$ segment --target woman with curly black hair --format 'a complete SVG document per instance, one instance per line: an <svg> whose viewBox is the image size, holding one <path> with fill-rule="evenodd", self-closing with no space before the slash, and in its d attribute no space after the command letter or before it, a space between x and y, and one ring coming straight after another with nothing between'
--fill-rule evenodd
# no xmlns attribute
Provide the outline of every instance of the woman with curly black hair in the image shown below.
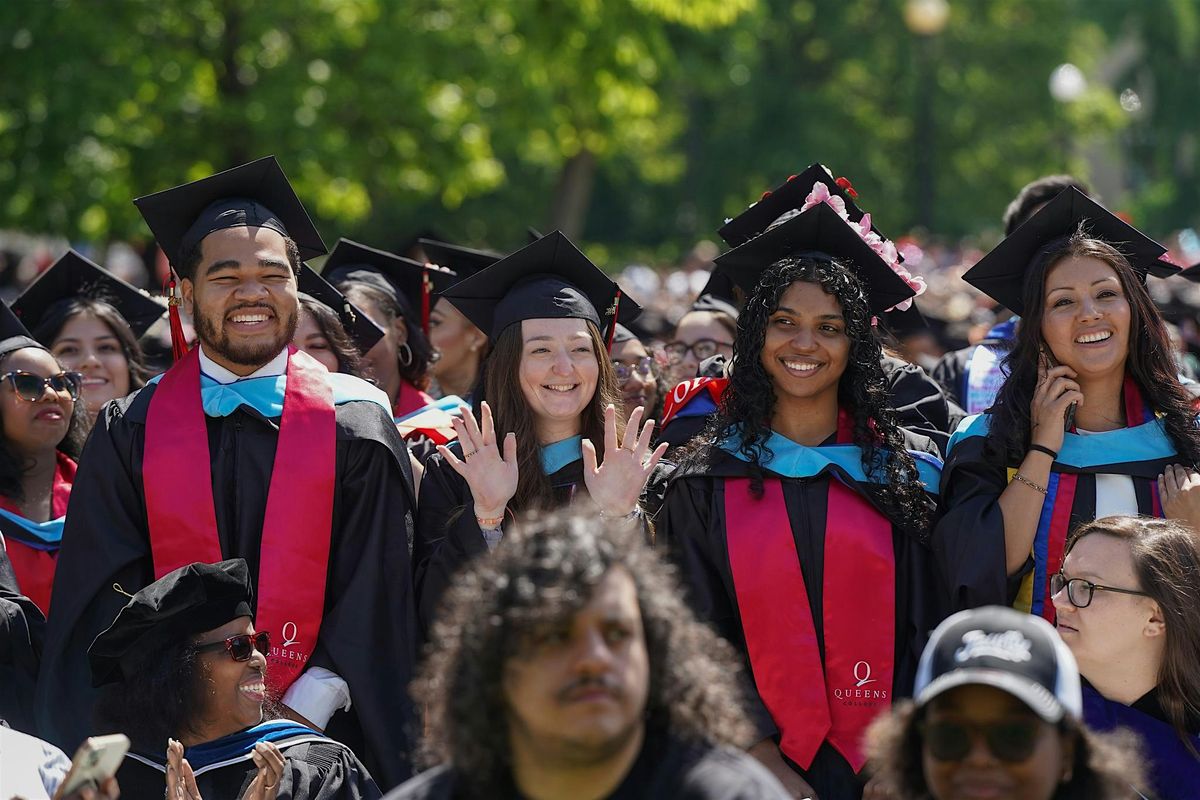
<svg viewBox="0 0 1200 800"><path fill-rule="evenodd" d="M752 750L798 797L847 798L862 794L860 735L874 716L910 687L925 635L941 617L932 561L925 542L940 465L931 442L901 429L888 403L872 316L913 297L916 280L898 268L869 225L851 222L820 180L772 228L719 258L717 264L748 290L749 299L739 318L732 372L705 433L680 453L678 470L671 476L657 528L684 572L694 608L748 658L758 742Z"/></svg>
<svg viewBox="0 0 1200 800"><path fill-rule="evenodd" d="M943 477L942 514L933 534L933 547L952 590L952 602L959 608L991 604L1010 605L1055 620L1049 584L1061 567L1066 541L1077 525L1105 516L1137 514L1178 518L1197 526L1196 491L1179 491L1200 463L1200 435L1190 394L1180 382L1164 323L1144 285L1147 272L1164 277L1178 270L1159 258L1166 250L1075 189L1066 189L979 262L964 278L1022 316L1015 343L1002 364L1007 377L989 411L963 421L950 443Z"/></svg>

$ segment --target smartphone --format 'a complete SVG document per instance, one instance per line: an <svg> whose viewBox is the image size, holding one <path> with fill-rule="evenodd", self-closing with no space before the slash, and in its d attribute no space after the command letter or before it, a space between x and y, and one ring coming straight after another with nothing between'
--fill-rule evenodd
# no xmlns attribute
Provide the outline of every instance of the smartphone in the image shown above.
<svg viewBox="0 0 1200 800"><path fill-rule="evenodd" d="M72 761L71 767L62 785L61 796L66 797L86 787L97 788L106 780L114 776L121 764L130 746L130 740L122 733L87 738L77 751Z"/></svg>
<svg viewBox="0 0 1200 800"><path fill-rule="evenodd" d="M1064 417L1064 431L1070 431L1074 426L1074 420L1077 404L1073 402L1067 407ZM1041 349L1042 355L1046 360L1049 369L1059 366L1048 346L1043 345Z"/></svg>

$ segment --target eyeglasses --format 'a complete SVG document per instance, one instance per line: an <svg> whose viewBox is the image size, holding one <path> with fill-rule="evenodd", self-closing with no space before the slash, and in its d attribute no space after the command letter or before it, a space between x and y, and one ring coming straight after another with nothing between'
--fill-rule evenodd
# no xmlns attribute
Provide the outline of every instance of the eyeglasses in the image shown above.
<svg viewBox="0 0 1200 800"><path fill-rule="evenodd" d="M1145 592L1098 585L1085 579L1079 578L1068 579L1061 570L1050 578L1050 590L1052 596L1058 595L1065 587L1067 591L1067 596L1071 604L1077 608L1086 608L1092 601L1094 592L1098 590L1131 595L1148 596Z"/></svg>
<svg viewBox="0 0 1200 800"><path fill-rule="evenodd" d="M629 380L635 372L643 377L648 377L652 374L653 358L650 356L646 356L639 359L636 363L631 365L616 361L613 361L614 371L619 382L623 383Z"/></svg>
<svg viewBox="0 0 1200 800"><path fill-rule="evenodd" d="M919 727L925 746L930 756L939 761L962 761L970 752L975 742L981 735L993 757L1005 762L1014 763L1025 761L1033 754L1039 735L1041 724L1039 720L1028 720L995 722L988 724L972 725L947 720L941 721L921 721Z"/></svg>
<svg viewBox="0 0 1200 800"><path fill-rule="evenodd" d="M676 364L682 361L689 351L693 353L696 359L702 361L715 355L723 348L733 348L733 342L722 342L711 339L700 339L690 345L680 341L671 342L665 345L664 349L671 363Z"/></svg>
<svg viewBox="0 0 1200 800"><path fill-rule="evenodd" d="M217 642L196 646L197 652L202 652L225 649L234 661L243 662L248 661L255 651L265 656L269 654L270 646L270 633L261 631L254 634L240 634Z"/></svg>
<svg viewBox="0 0 1200 800"><path fill-rule="evenodd" d="M68 393L73 400L78 398L82 388L82 375L78 372L62 372L47 378L24 371L11 371L0 376L0 381L8 381L18 396L27 401L35 402L41 399L47 386L55 393Z"/></svg>

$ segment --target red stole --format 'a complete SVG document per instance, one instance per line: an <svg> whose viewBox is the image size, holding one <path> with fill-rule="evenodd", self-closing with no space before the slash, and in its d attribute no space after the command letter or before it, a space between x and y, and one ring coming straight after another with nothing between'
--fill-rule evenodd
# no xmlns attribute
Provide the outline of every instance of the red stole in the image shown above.
<svg viewBox="0 0 1200 800"><path fill-rule="evenodd" d="M7 536L5 542L7 554L11 564L21 593L33 601L44 614L48 616L56 565L57 551L40 550ZM51 518L56 519L65 516L77 466L72 459L60 452L56 452L56 466L51 495ZM0 497L0 507L14 514L23 515L15 501L6 497Z"/></svg>
<svg viewBox="0 0 1200 800"><path fill-rule="evenodd" d="M272 693L280 697L302 672L315 647L323 615L333 509L336 449L336 424L332 394L325 367L290 345L286 384L279 434L263 523L257 593L256 629L273 633L268 675ZM198 347L192 350L162 377L148 408L143 478L155 579L190 563L223 560L216 522L206 422L201 399Z"/></svg>
<svg viewBox="0 0 1200 800"><path fill-rule="evenodd" d="M729 560L751 668L758 691L780 731L782 753L806 769L826 739L858 773L866 761L861 738L868 724L891 705L895 652L895 562L891 522L856 491L830 475L823 562L824 665L779 478L763 480L764 496L755 499L748 479L725 479L725 514Z"/></svg>
<svg viewBox="0 0 1200 800"><path fill-rule="evenodd" d="M400 386L395 404L393 408L393 415L397 420L436 402L431 396L413 386L401 378Z"/></svg>

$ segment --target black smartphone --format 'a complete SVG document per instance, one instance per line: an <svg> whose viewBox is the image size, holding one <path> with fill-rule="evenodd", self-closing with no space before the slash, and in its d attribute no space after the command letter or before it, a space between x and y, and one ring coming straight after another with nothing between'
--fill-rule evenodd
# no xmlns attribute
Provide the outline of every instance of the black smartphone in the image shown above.
<svg viewBox="0 0 1200 800"><path fill-rule="evenodd" d="M1064 431L1070 431L1074 426L1074 421L1077 403L1073 402L1066 409L1064 417ZM1049 347L1043 344L1041 350L1041 354L1045 359L1049 369L1059 366Z"/></svg>

